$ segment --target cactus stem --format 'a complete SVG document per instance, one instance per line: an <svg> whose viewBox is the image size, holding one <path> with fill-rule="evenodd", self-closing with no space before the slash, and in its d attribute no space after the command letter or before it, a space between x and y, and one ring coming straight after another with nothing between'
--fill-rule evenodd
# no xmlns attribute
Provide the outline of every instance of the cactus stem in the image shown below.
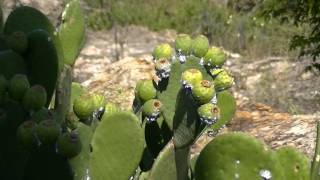
<svg viewBox="0 0 320 180"><path fill-rule="evenodd" d="M317 121L317 129L316 146L314 156L311 167L311 175L310 179L312 180L316 180L319 179L319 175L320 159L320 121Z"/></svg>
<svg viewBox="0 0 320 180"><path fill-rule="evenodd" d="M58 119L58 123L64 123L64 120L69 111L70 103L71 91L72 73L72 69L70 66L66 65L65 66L61 75L59 79L55 97L55 110L56 110L58 115L60 116L56 119Z"/></svg>

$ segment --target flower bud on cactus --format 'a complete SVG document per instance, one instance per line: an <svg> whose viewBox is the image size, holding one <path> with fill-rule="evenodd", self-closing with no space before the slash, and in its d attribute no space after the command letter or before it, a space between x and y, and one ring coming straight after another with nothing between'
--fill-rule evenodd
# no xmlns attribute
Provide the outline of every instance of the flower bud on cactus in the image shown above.
<svg viewBox="0 0 320 180"><path fill-rule="evenodd" d="M144 103L142 112L143 114L146 118L148 122L150 122L154 121L159 117L161 110L162 104L159 100L155 99L151 99Z"/></svg>
<svg viewBox="0 0 320 180"><path fill-rule="evenodd" d="M216 91L221 91L229 88L232 87L233 83L234 83L234 79L227 71L223 70L221 71L214 76L215 77L214 82L214 86Z"/></svg>
<svg viewBox="0 0 320 180"><path fill-rule="evenodd" d="M160 79L164 79L169 77L170 75L171 68L171 64L167 59L163 58L156 61L155 66L156 74Z"/></svg>
<svg viewBox="0 0 320 180"><path fill-rule="evenodd" d="M99 94L92 94L91 97L94 107L94 110L98 110L99 108L104 107L106 103L105 98L103 95Z"/></svg>
<svg viewBox="0 0 320 180"><path fill-rule="evenodd" d="M145 102L156 97L156 89L154 88L153 81L151 80L140 80L137 84L136 89L136 93L140 99L144 102Z"/></svg>
<svg viewBox="0 0 320 180"><path fill-rule="evenodd" d="M191 37L189 35L185 34L179 34L175 41L175 50L179 53L177 54L185 55L189 55L191 51L192 41Z"/></svg>
<svg viewBox="0 0 320 180"><path fill-rule="evenodd" d="M48 119L39 123L38 127L37 125L36 132L37 136L42 144L47 145L54 144L59 136L61 132L61 128L59 124L54 120L50 119Z"/></svg>
<svg viewBox="0 0 320 180"><path fill-rule="evenodd" d="M181 80L184 88L192 89L194 85L201 81L203 78L201 71L200 71L197 69L188 69L182 73Z"/></svg>
<svg viewBox="0 0 320 180"><path fill-rule="evenodd" d="M27 37L23 31L17 31L6 37L6 45L10 48L19 53L24 53L26 50L28 46L28 41Z"/></svg>
<svg viewBox="0 0 320 180"><path fill-rule="evenodd" d="M197 109L201 121L208 125L212 125L214 123L219 119L220 115L220 111L217 105L211 104L212 103L207 103L202 105Z"/></svg>
<svg viewBox="0 0 320 180"><path fill-rule="evenodd" d="M37 123L39 123L45 120L50 119L55 119L55 112L52 110L50 110L44 107L42 107L42 108L32 114L31 119Z"/></svg>
<svg viewBox="0 0 320 180"><path fill-rule="evenodd" d="M85 120L92 116L95 109L94 109L95 107L90 95L86 93L84 94L83 94L79 97L74 100L73 109L78 118L82 120Z"/></svg>
<svg viewBox="0 0 320 180"><path fill-rule="evenodd" d="M192 43L192 52L194 56L201 58L206 54L209 48L209 42L207 38L208 37L206 37L202 35L197 35L199 36L195 37Z"/></svg>
<svg viewBox="0 0 320 180"><path fill-rule="evenodd" d="M38 110L46 104L47 100L47 96L46 91L44 87L40 85L34 85L25 92L22 102L25 108L31 110Z"/></svg>
<svg viewBox="0 0 320 180"><path fill-rule="evenodd" d="M215 93L215 90L213 85L210 81L206 80L202 80L202 81L197 83L192 90L192 94L195 100L201 104L204 104L210 102L210 100L214 97Z"/></svg>
<svg viewBox="0 0 320 180"><path fill-rule="evenodd" d="M226 60L226 56L222 49L215 47L213 47L209 49L204 57L204 63L206 66L213 67L220 67L224 64Z"/></svg>
<svg viewBox="0 0 320 180"><path fill-rule="evenodd" d="M4 101L7 88L8 84L7 80L6 79L3 75L0 75L0 104Z"/></svg>
<svg viewBox="0 0 320 180"><path fill-rule="evenodd" d="M72 131L74 132L68 133L68 132L61 135L59 137L57 141L57 147L58 153L67 158L72 158L78 155L81 151L81 147L82 147L79 135L77 134L79 133Z"/></svg>
<svg viewBox="0 0 320 180"><path fill-rule="evenodd" d="M9 93L12 98L17 101L19 101L23 98L25 93L30 87L30 85L26 75L20 74L15 74L11 79L9 83Z"/></svg>
<svg viewBox="0 0 320 180"><path fill-rule="evenodd" d="M156 60L163 58L171 59L170 58L172 57L173 53L173 51L170 45L168 44L161 44L157 46L156 47L153 52L153 58Z"/></svg>
<svg viewBox="0 0 320 180"><path fill-rule="evenodd" d="M32 148L37 146L38 145L38 141L36 136L35 133L35 132L37 125L34 121L29 120L24 122L18 127L17 132L18 143L19 143L23 146L28 148Z"/></svg>

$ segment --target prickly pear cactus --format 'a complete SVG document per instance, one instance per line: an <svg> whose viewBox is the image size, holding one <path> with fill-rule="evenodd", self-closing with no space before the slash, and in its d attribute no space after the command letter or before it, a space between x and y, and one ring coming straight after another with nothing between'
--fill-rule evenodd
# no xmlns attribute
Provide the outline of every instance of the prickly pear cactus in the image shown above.
<svg viewBox="0 0 320 180"><path fill-rule="evenodd" d="M209 130L209 132L218 131L225 124L232 119L235 112L235 101L231 93L227 91L231 86L223 86L223 88L215 89L215 80L219 75L214 76L209 72L212 70L221 70L226 71L221 68L226 58L222 50L218 49L219 52L213 52L209 51L209 41L204 35L198 35L192 39L189 35L182 34L177 37L174 49L168 44L161 44L154 49L153 56L155 67L157 77L153 80L142 80L137 83L135 93L136 97L133 106L134 111L140 117L141 123L145 123L146 135L146 147L155 158L169 141L172 135L174 150L179 161L177 176L178 179L184 179L188 173L188 156L190 147L200 135ZM208 65L204 63L205 56L208 61L217 62L216 65ZM211 108L204 108L200 111L197 110L204 104L208 104ZM228 74L221 81L226 84L224 80L226 78L233 80L232 75ZM152 172L150 176L154 176Z"/></svg>

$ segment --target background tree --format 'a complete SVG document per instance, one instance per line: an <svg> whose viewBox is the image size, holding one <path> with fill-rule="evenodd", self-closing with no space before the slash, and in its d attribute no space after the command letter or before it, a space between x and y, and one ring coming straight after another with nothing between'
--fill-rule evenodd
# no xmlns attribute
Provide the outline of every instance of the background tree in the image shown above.
<svg viewBox="0 0 320 180"><path fill-rule="evenodd" d="M307 56L311 57L312 63L307 69L312 69L313 67L320 70L320 64L319 60L320 50L320 1L316 0L267 0L261 3L261 11L264 16L268 18L279 18L284 23L292 23L296 25L304 28L304 33L294 35L291 42L290 49L300 49L300 57Z"/></svg>

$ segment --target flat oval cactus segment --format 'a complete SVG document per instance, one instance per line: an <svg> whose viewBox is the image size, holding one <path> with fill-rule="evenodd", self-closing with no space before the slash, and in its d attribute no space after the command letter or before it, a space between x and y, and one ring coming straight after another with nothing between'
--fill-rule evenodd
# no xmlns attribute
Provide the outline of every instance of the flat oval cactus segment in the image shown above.
<svg viewBox="0 0 320 180"><path fill-rule="evenodd" d="M62 23L60 26L58 33L59 39L61 40L61 44L63 49L64 57L64 63L66 64L73 65L79 53L82 46L84 40L85 30L85 21L83 12L81 8L79 0L72 0L67 4L65 9L62 15Z"/></svg>
<svg viewBox="0 0 320 180"><path fill-rule="evenodd" d="M48 98L46 104L48 106L50 102L53 95L58 78L59 61L56 49L51 37L46 31L42 30L35 30L28 34L29 46L26 55L26 59L29 73L28 74L29 79L31 85L38 84L42 85L46 89Z"/></svg>
<svg viewBox="0 0 320 180"><path fill-rule="evenodd" d="M195 179L198 180L242 179L271 179L285 179L283 176L283 170L274 152L266 148L266 147L263 143L251 136L243 133L230 133L218 136L205 147L200 154L197 160L195 168Z"/></svg>
<svg viewBox="0 0 320 180"><path fill-rule="evenodd" d="M149 174L149 178L147 179L158 180L176 180L177 178L177 167L175 159L175 155L174 146L172 142L170 143L168 143L166 147L162 150L155 161L153 166Z"/></svg>
<svg viewBox="0 0 320 180"><path fill-rule="evenodd" d="M286 146L276 150L276 154L280 162L283 169L284 174L287 180L288 179L298 179L305 180L309 179L309 174L310 170L309 159L303 154L293 147L287 146Z"/></svg>
<svg viewBox="0 0 320 180"><path fill-rule="evenodd" d="M131 112L117 112L119 113L114 113L108 116L105 116L97 128L95 132L91 143L92 149L89 172L92 179L98 180L115 179L129 179L134 172L138 166L142 156L144 149L144 134L143 129L140 125L139 119Z"/></svg>
<svg viewBox="0 0 320 180"><path fill-rule="evenodd" d="M59 73L62 69L64 58L63 50L62 49L60 39L55 34L55 28L47 17L40 11L32 7L26 6L19 6L14 9L9 15L6 21L4 29L4 34L9 35L17 31L22 31L26 34L28 34L35 30L39 30L39 29L47 32L52 40L54 45L57 52L58 59L59 65ZM49 54L48 57L49 57L53 55Z"/></svg>

